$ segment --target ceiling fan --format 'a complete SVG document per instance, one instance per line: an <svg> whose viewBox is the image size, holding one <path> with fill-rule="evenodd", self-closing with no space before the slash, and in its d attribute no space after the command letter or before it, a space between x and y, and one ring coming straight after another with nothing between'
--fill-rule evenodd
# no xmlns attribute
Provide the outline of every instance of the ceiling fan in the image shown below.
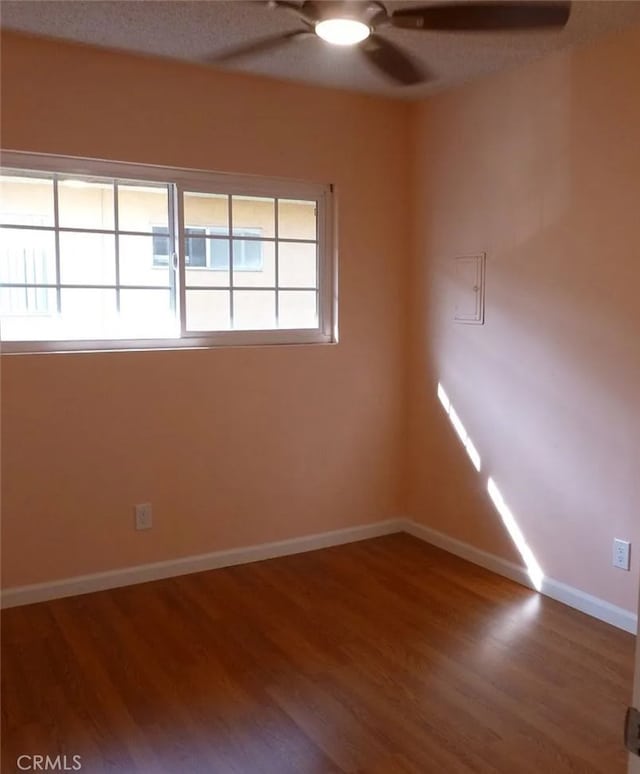
<svg viewBox="0 0 640 774"><path fill-rule="evenodd" d="M428 72L399 48L379 33L388 27L409 30L433 32L482 32L532 30L564 27L569 19L571 2L557 0L517 0L510 2L463 2L441 3L419 7L408 7L389 12L382 2L362 0L306 0L299 2L288 0L268 0L267 6L294 15L303 26L299 29L264 38L232 49L209 59L213 64L249 55L262 53L302 38L318 37L332 44L340 46L354 46L373 67L399 85L412 85L424 82L430 78Z"/></svg>

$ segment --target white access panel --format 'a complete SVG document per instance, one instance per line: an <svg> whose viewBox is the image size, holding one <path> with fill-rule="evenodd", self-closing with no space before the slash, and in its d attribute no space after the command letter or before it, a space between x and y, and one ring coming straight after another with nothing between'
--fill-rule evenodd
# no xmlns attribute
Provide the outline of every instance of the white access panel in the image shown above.
<svg viewBox="0 0 640 774"><path fill-rule="evenodd" d="M453 295L453 301L454 321L458 323L480 325L484 323L485 271L485 253L475 255L454 257L453 262L453 278L454 282Z"/></svg>

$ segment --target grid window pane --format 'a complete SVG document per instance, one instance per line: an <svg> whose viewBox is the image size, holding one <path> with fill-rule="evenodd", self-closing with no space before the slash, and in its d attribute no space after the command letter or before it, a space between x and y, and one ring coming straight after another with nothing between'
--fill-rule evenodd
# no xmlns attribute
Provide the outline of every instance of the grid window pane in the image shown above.
<svg viewBox="0 0 640 774"><path fill-rule="evenodd" d="M60 179L58 185L59 226L73 228L100 229L114 229L114 188L112 182L93 182L80 177Z"/></svg>
<svg viewBox="0 0 640 774"><path fill-rule="evenodd" d="M19 340L30 341L54 338L57 313L57 297L55 288L14 288L0 287L0 320L3 338L7 340Z"/></svg>
<svg viewBox="0 0 640 774"><path fill-rule="evenodd" d="M0 178L0 223L6 223L37 226L54 226L54 209L53 180L36 176L2 174Z"/></svg>
<svg viewBox="0 0 640 774"><path fill-rule="evenodd" d="M141 290L123 289L120 293L120 336L130 338L153 338L170 337L177 334L177 322L172 308L170 290Z"/></svg>
<svg viewBox="0 0 640 774"><path fill-rule="evenodd" d="M184 253L186 266L206 268L207 264L207 250L206 229L190 227L185 229L185 248Z"/></svg>
<svg viewBox="0 0 640 774"><path fill-rule="evenodd" d="M191 331L215 331L228 330L230 326L230 292L225 290L186 290L186 328Z"/></svg>
<svg viewBox="0 0 640 774"><path fill-rule="evenodd" d="M0 232L0 283L37 284L56 284L55 251L55 236L53 231L43 231L24 229L2 228Z"/></svg>
<svg viewBox="0 0 640 774"><path fill-rule="evenodd" d="M169 237L169 230L167 226L152 226L153 237L152 242L153 264L156 267L167 267L170 265L171 249L171 243Z"/></svg>
<svg viewBox="0 0 640 774"><path fill-rule="evenodd" d="M187 264L185 271L186 288L206 286L229 287L230 283L229 263L230 259L230 253L229 240L208 237L201 242L206 242L206 266L191 268L191 264Z"/></svg>
<svg viewBox="0 0 640 774"><path fill-rule="evenodd" d="M162 185L155 186L144 184L118 184L118 229L125 231L132 231L151 232L154 226L163 226L168 229L168 185Z"/></svg>
<svg viewBox="0 0 640 774"><path fill-rule="evenodd" d="M17 286L15 287L0 287L0 314L2 318L2 325L9 324L12 319L16 320L16 324L20 324L18 318L45 317L57 314L57 301L55 288Z"/></svg>
<svg viewBox="0 0 640 774"><path fill-rule="evenodd" d="M233 240L234 254L234 271L263 271L264 265L263 255L264 251L264 245L274 245L270 242L264 243L252 238L252 239ZM238 235L252 237L259 237L261 232L257 229L253 230L247 229L242 230L238 229L234 229L234 235Z"/></svg>
<svg viewBox="0 0 640 774"><path fill-rule="evenodd" d="M264 237L275 237L275 200L271 198L244 196L232 196L232 205L233 229L235 235L242 235L242 229L256 229Z"/></svg>
<svg viewBox="0 0 640 774"><path fill-rule="evenodd" d="M111 285L115 284L116 275L115 270L115 237L111 235L89 233L61 232L60 237L60 258L61 280L62 284L103 285Z"/></svg>
<svg viewBox="0 0 640 774"><path fill-rule="evenodd" d="M229 271L230 257L230 253L229 240L225 239L211 239L208 244L210 255L210 267L218 271Z"/></svg>
<svg viewBox="0 0 640 774"><path fill-rule="evenodd" d="M208 229L216 229L221 235L229 235L229 197L226 195L186 192L183 197L184 207L184 225L195 227L202 227Z"/></svg>
<svg viewBox="0 0 640 774"><path fill-rule="evenodd" d="M61 299L60 338L87 339L113 337L118 327L117 322L116 291L109 289L96 289L78 288L76 289L61 289Z"/></svg>
<svg viewBox="0 0 640 774"><path fill-rule="evenodd" d="M317 303L317 293L314 291L281 291L278 298L279 304L279 328L299 328L303 329L314 328L318 326Z"/></svg>
<svg viewBox="0 0 640 774"><path fill-rule="evenodd" d="M275 242L233 239L233 257L234 285L238 286L259 287L275 287Z"/></svg>
<svg viewBox="0 0 640 774"><path fill-rule="evenodd" d="M275 291L249 290L243 291L234 291L233 296L234 311L233 324L234 329L251 330L271 329L276 328L275 299Z"/></svg>
<svg viewBox="0 0 640 774"><path fill-rule="evenodd" d="M157 260L158 241L168 243L168 238L161 236L137 236L125 235L119 237L119 251L120 281L122 285L169 286L171 281L171 275L173 270L169 268L168 254L164 254L167 260L164 264L158 264ZM163 243L159 247L164 248Z"/></svg>
<svg viewBox="0 0 640 774"><path fill-rule="evenodd" d="M298 239L317 240L316 201L302 201L283 199L278 199L278 234L280 238L289 239Z"/></svg>
<svg viewBox="0 0 640 774"><path fill-rule="evenodd" d="M295 242L279 242L279 287L313 288L317 287L317 244L311 244Z"/></svg>

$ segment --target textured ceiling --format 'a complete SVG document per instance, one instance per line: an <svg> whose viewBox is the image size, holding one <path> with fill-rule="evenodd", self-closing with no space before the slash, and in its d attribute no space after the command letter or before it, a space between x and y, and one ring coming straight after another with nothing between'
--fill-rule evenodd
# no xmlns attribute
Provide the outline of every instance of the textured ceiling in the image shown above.
<svg viewBox="0 0 640 774"><path fill-rule="evenodd" d="M640 0L579 0L573 3L570 21L563 31L505 34L431 33L385 28L384 35L402 47L429 70L433 78L428 84L399 88L374 71L352 50L334 47L315 38L306 38L274 51L240 59L225 68L409 99L418 98L500 69L535 58L556 49L588 40L640 22ZM297 20L285 11L247 0L118 0L4 0L0 6L0 24L5 28L108 47L205 63L208 58L229 48L265 36L299 28ZM430 4L422 0L418 2L386 2L388 9Z"/></svg>

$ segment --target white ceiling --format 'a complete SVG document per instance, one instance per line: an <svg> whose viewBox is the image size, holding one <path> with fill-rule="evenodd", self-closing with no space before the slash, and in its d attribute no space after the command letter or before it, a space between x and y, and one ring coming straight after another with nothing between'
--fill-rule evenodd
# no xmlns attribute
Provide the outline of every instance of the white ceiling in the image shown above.
<svg viewBox="0 0 640 774"><path fill-rule="evenodd" d="M570 21L563 31L507 34L431 33L386 28L382 33L426 66L435 78L430 83L412 87L398 87L374 71L352 50L334 47L315 38L306 38L271 52L240 59L225 68L409 99L415 99L497 70L539 57L553 50L589 40L640 22L640 0L579 0L573 3ZM227 49L255 39L301 27L294 17L281 9L269 9L268 5L245 0L85 0L4 0L1 4L0 26L30 33L68 39L101 46L204 63L210 57ZM406 3L391 0L385 4L389 9L430 4L424 0Z"/></svg>

